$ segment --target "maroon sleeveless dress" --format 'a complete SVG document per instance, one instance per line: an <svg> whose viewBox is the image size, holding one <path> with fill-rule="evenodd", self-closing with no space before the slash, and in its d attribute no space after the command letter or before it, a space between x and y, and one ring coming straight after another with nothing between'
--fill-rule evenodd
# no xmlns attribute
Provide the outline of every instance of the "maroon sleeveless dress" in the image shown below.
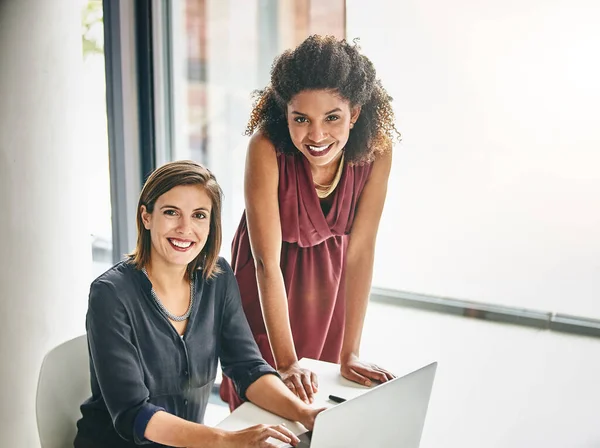
<svg viewBox="0 0 600 448"><path fill-rule="evenodd" d="M371 164L353 166L345 165L338 185L332 194L329 208L325 214L313 185L309 161L300 153L292 155L278 154L279 178L278 196L282 236L281 265L287 296L292 334L298 359L309 358L338 363L342 346L345 318L345 286L344 281L345 261L349 237L359 198L371 171ZM275 366L262 315L253 257L251 252L246 217L244 212L232 244L232 266L239 285L243 307L254 337L265 360ZM221 398L229 403L231 411L243 403L237 395L229 378L224 376L220 391Z"/></svg>

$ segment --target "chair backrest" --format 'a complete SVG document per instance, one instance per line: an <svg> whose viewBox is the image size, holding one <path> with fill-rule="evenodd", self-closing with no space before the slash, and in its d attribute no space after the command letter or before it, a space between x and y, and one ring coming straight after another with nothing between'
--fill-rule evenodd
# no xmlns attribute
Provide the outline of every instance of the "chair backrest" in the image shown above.
<svg viewBox="0 0 600 448"><path fill-rule="evenodd" d="M76 422L81 416L79 408L82 403L91 396L88 351L86 334L59 345L50 351L45 357L41 367L38 384L36 402L36 412L38 431L42 448L61 448L72 447L76 431Z"/></svg>

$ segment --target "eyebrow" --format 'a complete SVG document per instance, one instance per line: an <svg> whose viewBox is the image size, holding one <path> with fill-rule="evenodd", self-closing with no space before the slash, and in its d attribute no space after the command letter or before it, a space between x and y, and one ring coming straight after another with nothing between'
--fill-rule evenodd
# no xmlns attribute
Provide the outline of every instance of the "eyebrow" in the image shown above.
<svg viewBox="0 0 600 448"><path fill-rule="evenodd" d="M324 115L328 115L333 113L336 112L341 112L341 110L340 108L336 108L332 110L325 113ZM306 114L296 111L292 111L291 114L299 115L304 116L306 116Z"/></svg>
<svg viewBox="0 0 600 448"><path fill-rule="evenodd" d="M176 209L177 210L182 210L178 207L173 205L165 205L160 208L160 210L162 210L168 208ZM193 210L195 212L199 211L203 211L210 212L210 209L206 207L202 206L204 207L200 207Z"/></svg>

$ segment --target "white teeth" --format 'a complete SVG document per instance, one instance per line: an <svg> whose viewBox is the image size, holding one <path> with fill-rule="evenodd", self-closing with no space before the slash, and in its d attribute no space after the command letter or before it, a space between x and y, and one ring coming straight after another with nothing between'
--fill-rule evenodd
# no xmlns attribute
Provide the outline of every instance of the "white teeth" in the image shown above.
<svg viewBox="0 0 600 448"><path fill-rule="evenodd" d="M320 146L316 146L308 145L311 150L316 151L322 151L328 148L331 145Z"/></svg>
<svg viewBox="0 0 600 448"><path fill-rule="evenodd" d="M187 248L193 243L191 242L183 242L172 239L170 239L171 243L176 246L180 248Z"/></svg>

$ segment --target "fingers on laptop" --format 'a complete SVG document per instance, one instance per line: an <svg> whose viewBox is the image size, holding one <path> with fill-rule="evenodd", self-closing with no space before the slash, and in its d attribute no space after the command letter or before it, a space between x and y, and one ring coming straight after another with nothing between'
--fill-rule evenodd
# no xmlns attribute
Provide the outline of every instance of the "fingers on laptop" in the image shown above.
<svg viewBox="0 0 600 448"><path fill-rule="evenodd" d="M274 448L278 446L268 441L270 438L296 446L300 440L283 423L279 425L272 425L260 424L238 432L241 437L240 442L242 441L246 444L242 446L255 446L263 448Z"/></svg>
<svg viewBox="0 0 600 448"><path fill-rule="evenodd" d="M298 437L283 424L280 425L272 426L267 427L265 433L264 446L268 448L275 447L279 445L274 445L266 441L270 437L295 446L301 441Z"/></svg>
<svg viewBox="0 0 600 448"><path fill-rule="evenodd" d="M270 432L269 435L274 438L278 440L282 441L286 443L289 443L295 446L300 441L296 435L285 426L285 424L278 425L269 427ZM271 444L266 446L268 447L273 446L277 446Z"/></svg>

